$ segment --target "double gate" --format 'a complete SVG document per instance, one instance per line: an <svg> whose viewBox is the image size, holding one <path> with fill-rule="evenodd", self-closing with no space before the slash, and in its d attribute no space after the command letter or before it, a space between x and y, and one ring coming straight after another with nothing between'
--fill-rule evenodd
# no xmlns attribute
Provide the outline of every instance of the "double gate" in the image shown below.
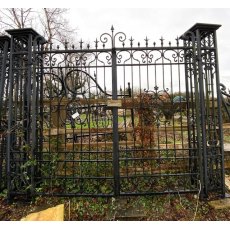
<svg viewBox="0 0 230 230"><path fill-rule="evenodd" d="M221 104L216 36L216 30L221 26L208 24L196 24L173 43L167 42L162 38L157 42L150 41L147 36L141 44L132 38L128 39L123 32L116 32L112 26L110 33L104 33L90 45L80 41L77 46L72 46L66 42L63 48L46 43L45 39L32 29L7 30L11 37L0 37L0 58L1 64L0 89L1 127L0 145L1 189L7 189L8 198L18 195L28 196L41 195L72 196L108 196L199 192L203 198L214 192L224 197L224 167Z"/></svg>

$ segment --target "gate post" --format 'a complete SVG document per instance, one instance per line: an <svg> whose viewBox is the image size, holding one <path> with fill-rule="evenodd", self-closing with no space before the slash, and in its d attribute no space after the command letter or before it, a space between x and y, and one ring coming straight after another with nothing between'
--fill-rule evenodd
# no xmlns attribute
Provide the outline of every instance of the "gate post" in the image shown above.
<svg viewBox="0 0 230 230"><path fill-rule="evenodd" d="M201 151L200 174L201 180L202 182L201 197L207 197L210 192L214 192L223 196L225 195L224 168L223 136L222 127L221 101L219 83L219 72L218 61L217 46L216 31L221 25L197 23L182 36L184 40L188 40L192 38L187 34L193 34L195 39L193 45L193 60L195 65L194 72L194 78L197 74L198 79L193 81L197 81L198 86L195 92L196 96L198 93L199 106L199 110L198 114L200 116L195 118L199 123L201 136L200 141L199 151Z"/></svg>
<svg viewBox="0 0 230 230"><path fill-rule="evenodd" d="M14 193L25 193L33 196L35 188L35 176L36 158L38 154L38 129L39 115L38 111L40 107L39 104L39 91L41 83L40 74L40 70L41 66L38 64L40 59L36 53L38 51L43 39L37 32L30 28L23 29L19 29L7 30L6 32L11 35L10 50L9 77L8 107L9 107L7 138L7 179L8 201Z"/></svg>

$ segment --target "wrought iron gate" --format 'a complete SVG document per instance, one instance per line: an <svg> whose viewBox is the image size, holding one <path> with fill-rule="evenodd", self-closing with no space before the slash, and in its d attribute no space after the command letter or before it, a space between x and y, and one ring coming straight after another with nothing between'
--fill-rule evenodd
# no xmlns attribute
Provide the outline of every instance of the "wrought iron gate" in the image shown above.
<svg viewBox="0 0 230 230"><path fill-rule="evenodd" d="M221 104L216 36L216 31L220 25L196 24L173 43L166 43L162 37L159 43L152 42L146 37L143 44L135 42L133 38L127 39L123 32L115 32L113 26L110 33L104 33L90 46L80 41L77 47L71 46L66 42L63 49L46 44L44 39L32 29L10 30L6 31L11 35L9 48L9 38L0 36L1 74L0 102L1 110L1 144L0 161L1 171L0 178L7 189L9 199L14 195L107 196L176 193L196 192L200 190L202 198L213 192L224 196L224 170Z"/></svg>

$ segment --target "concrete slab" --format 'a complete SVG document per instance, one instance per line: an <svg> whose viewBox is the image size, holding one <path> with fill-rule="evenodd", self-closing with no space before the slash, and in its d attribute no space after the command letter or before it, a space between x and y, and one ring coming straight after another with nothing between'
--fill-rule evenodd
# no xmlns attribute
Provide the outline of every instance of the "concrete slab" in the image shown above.
<svg viewBox="0 0 230 230"><path fill-rule="evenodd" d="M145 213L145 209L141 204L137 204L134 206L130 203L129 202L127 198L118 198L115 203L117 207L116 211L116 215L114 216L114 220L125 221L136 221L144 219L148 218L147 217Z"/></svg>
<svg viewBox="0 0 230 230"><path fill-rule="evenodd" d="M137 209L133 208L128 208L124 210L119 210L115 217L115 220L126 221L133 221L137 220L136 221L147 218L147 216L146 216L144 208L140 209L142 208Z"/></svg>
<svg viewBox="0 0 230 230"><path fill-rule="evenodd" d="M39 212L29 214L29 215L21 219L21 221L63 221L64 219L64 204L60 204L60 205L50 208L47 209Z"/></svg>
<svg viewBox="0 0 230 230"><path fill-rule="evenodd" d="M208 202L210 206L214 208L215 209L223 209L230 208L230 198L223 198L225 199L216 200Z"/></svg>
<svg viewBox="0 0 230 230"><path fill-rule="evenodd" d="M225 184L226 188L230 191L230 176L229 175L225 175Z"/></svg>
<svg viewBox="0 0 230 230"><path fill-rule="evenodd" d="M224 143L224 150L225 152L229 152L230 150L230 143Z"/></svg>

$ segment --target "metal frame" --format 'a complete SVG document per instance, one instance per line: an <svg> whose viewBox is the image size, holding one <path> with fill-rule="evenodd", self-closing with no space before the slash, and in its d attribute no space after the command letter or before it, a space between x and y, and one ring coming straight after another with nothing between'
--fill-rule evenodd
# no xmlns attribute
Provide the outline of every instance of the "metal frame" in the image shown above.
<svg viewBox="0 0 230 230"><path fill-rule="evenodd" d="M17 195L33 196L39 195L74 196L106 196L135 195L196 192L200 191L203 198L213 192L224 197L224 170L221 99L218 64L216 30L221 26L197 23L177 40L175 46L170 43L166 46L162 37L159 46L154 42L152 46L146 36L144 47L139 43L135 46L133 38L127 39L123 32L116 32L112 26L111 33L103 33L92 48L87 44L85 49L81 40L78 47L70 47L66 41L63 50L50 44L49 48L44 49L45 40L34 29L7 30L11 37L10 49L1 47L3 60L9 62L9 75L6 71L3 63L0 82L7 80L0 89L6 95L0 103L2 109L3 103L7 103L7 109L1 117L1 122L8 120L8 129L5 128L7 149L1 151L1 157L5 159L5 165L1 162L1 177L7 184L8 200ZM7 177L2 177L4 168L7 168Z"/></svg>
<svg viewBox="0 0 230 230"><path fill-rule="evenodd" d="M220 84L219 79L219 73L217 47L216 31L221 25L203 24L198 23L191 28L183 38L187 42L193 43L194 48L196 47L192 58L194 59L193 74L190 70L190 75L195 77L195 81L197 81L197 86L195 90L197 91L197 104L196 109L198 118L197 121L197 139L199 147L201 183L202 189L202 196L207 198L209 192L219 190L223 197L225 192L224 171L223 135L222 124L221 103L221 97L219 87Z"/></svg>

